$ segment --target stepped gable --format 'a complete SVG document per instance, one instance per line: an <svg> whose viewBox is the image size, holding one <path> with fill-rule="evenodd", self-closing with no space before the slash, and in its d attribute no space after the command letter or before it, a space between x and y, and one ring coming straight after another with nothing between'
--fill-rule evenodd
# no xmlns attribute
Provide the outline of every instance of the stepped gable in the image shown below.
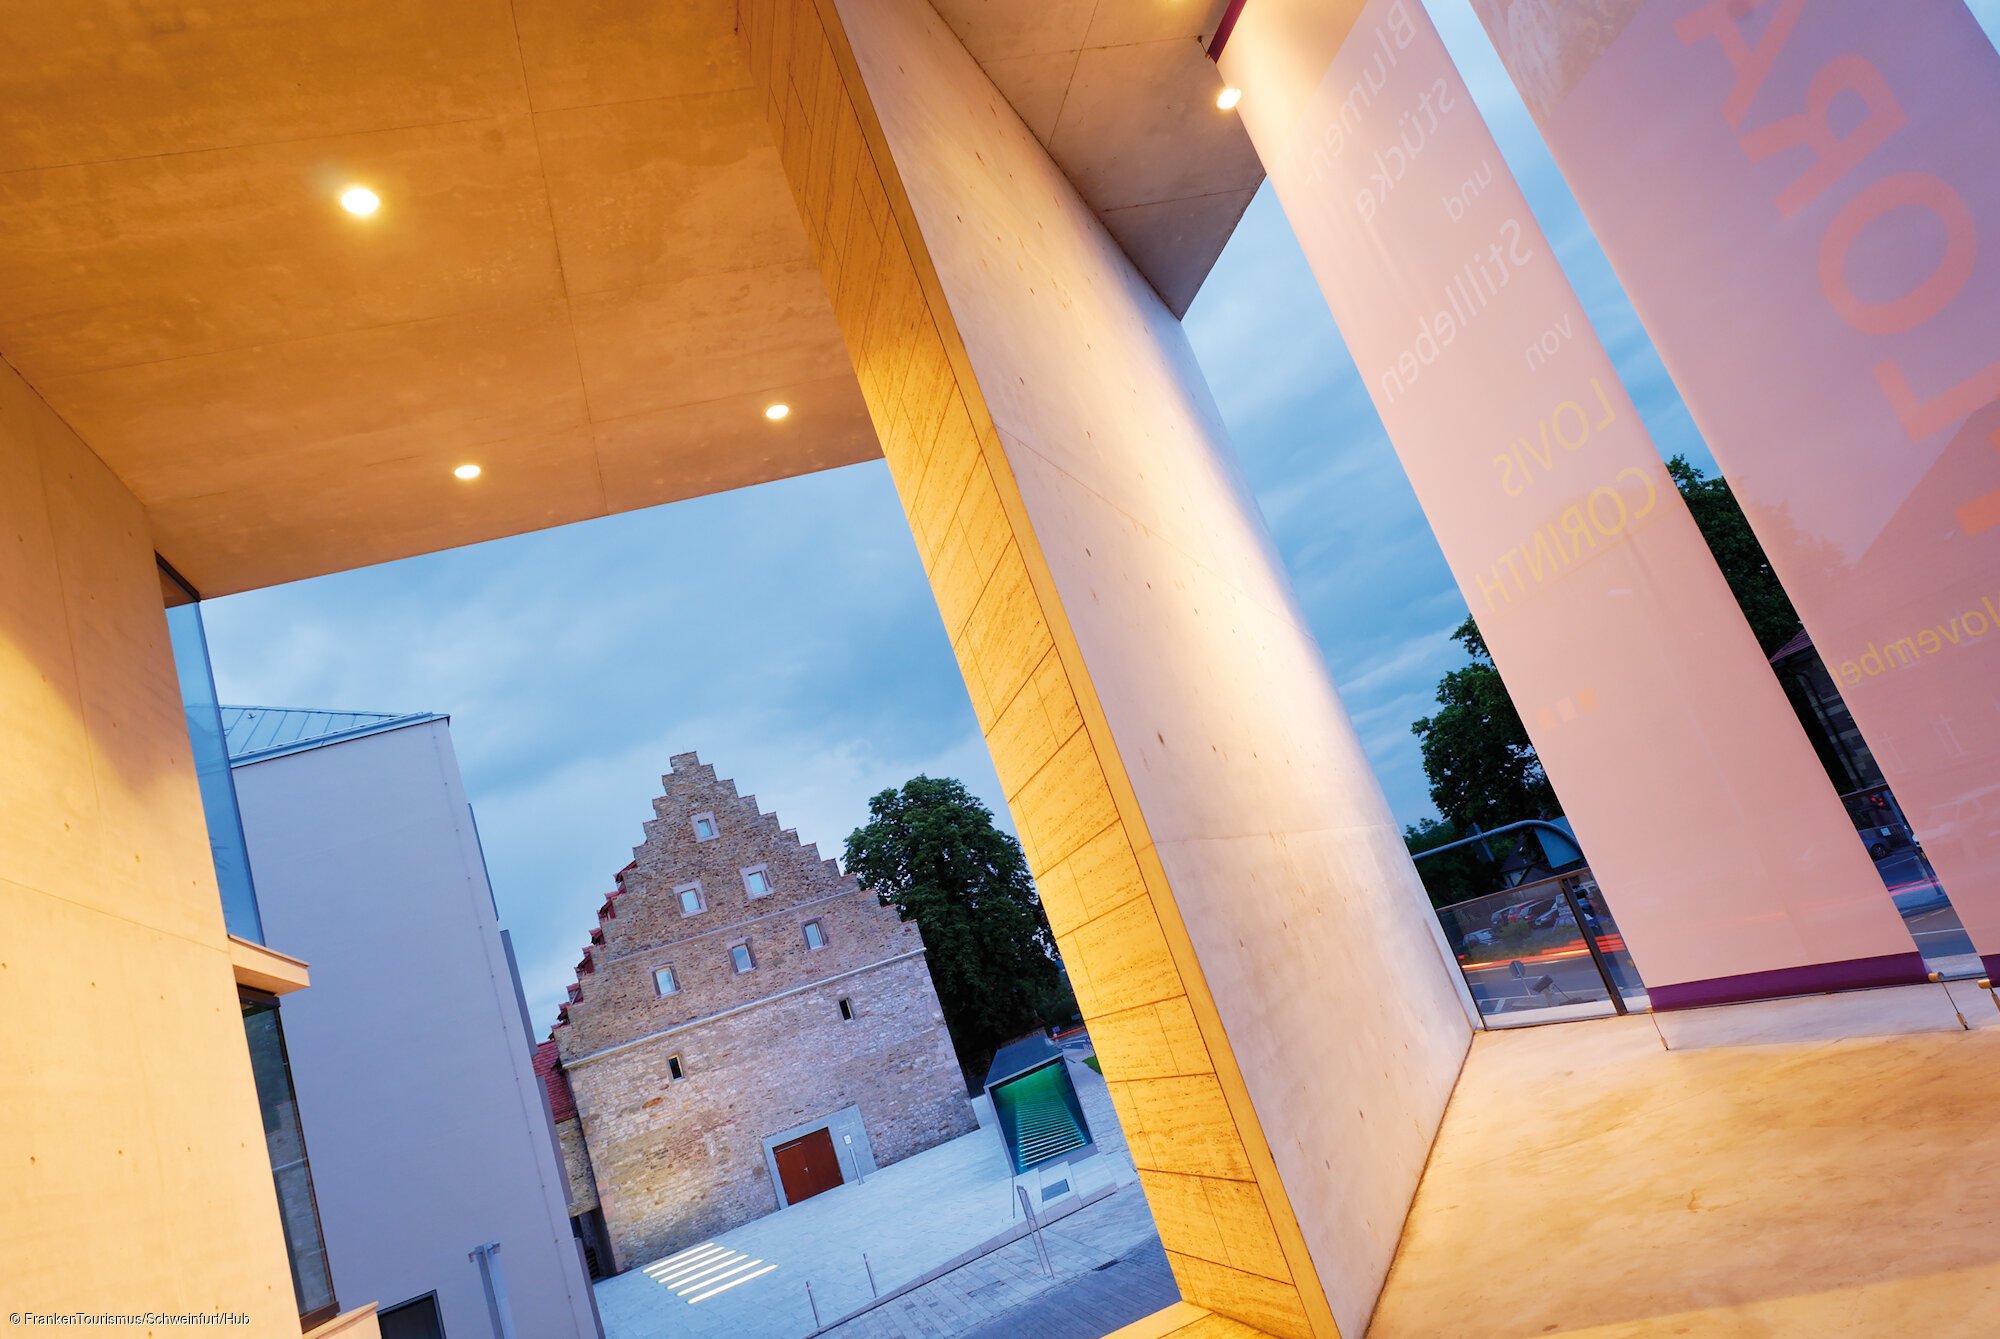
<svg viewBox="0 0 2000 1339"><path fill-rule="evenodd" d="M740 1005L772 993L777 982L816 979L923 946L919 932L797 833L691 752L674 755L633 860L620 871L600 905L552 1034L567 1059ZM837 916L841 929L809 960L802 954L803 923L822 916ZM740 976L729 968L730 945L748 938L760 970ZM662 999L653 975L660 966L671 966L681 989ZM753 892L759 870L769 891ZM682 894L691 890L696 911L689 911Z"/></svg>

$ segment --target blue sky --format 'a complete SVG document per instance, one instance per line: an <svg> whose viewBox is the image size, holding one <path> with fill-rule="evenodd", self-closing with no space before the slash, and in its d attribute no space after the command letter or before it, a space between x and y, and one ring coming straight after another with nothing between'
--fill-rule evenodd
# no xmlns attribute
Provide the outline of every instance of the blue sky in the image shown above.
<svg viewBox="0 0 2000 1339"><path fill-rule="evenodd" d="M613 873L628 860L671 754L693 749L833 856L875 792L921 772L959 776L1007 821L999 789L884 465L878 462L214 601L204 608L219 688L225 702L362 711L447 711L505 923L513 929L536 1027L547 1028ZM1447 636L1466 610L1274 198L1261 191L1185 321L1333 675L1400 821L1432 814L1409 722L1428 712L1437 678L1463 658ZM1664 455L1683 451L1711 470L1709 456L1464 0L1426 1ZM1990 33L2000 19L2000 0L1974 0Z"/></svg>

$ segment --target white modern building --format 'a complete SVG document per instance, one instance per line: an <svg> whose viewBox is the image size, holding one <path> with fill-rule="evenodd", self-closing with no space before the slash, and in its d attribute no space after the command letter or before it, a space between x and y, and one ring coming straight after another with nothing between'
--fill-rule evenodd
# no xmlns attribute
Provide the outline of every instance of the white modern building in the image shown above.
<svg viewBox="0 0 2000 1339"><path fill-rule="evenodd" d="M447 717L224 707L222 717L264 924L313 966L313 986L285 1002L285 1036L302 1123L309 1136L319 1214L338 1291L379 1300L383 1339L593 1339L601 1333L580 1253L569 1226L552 1121L532 1066L530 1034L508 935L500 928L472 815L459 775Z"/></svg>

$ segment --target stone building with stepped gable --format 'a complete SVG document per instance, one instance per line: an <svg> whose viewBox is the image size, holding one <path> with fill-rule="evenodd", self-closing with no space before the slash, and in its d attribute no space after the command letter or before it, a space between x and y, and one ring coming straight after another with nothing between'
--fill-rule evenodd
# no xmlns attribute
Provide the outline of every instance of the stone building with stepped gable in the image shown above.
<svg viewBox="0 0 2000 1339"><path fill-rule="evenodd" d="M817 851L691 753L674 756L641 845L606 897L553 1034L584 1148L567 1158L571 1206L595 1206L608 1238L612 1273L651 1261L977 1128L928 969L920 932Z"/></svg>

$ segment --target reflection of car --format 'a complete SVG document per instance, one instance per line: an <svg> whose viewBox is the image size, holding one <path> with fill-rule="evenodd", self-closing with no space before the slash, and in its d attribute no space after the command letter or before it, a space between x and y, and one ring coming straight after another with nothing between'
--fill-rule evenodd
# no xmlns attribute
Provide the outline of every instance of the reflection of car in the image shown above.
<svg viewBox="0 0 2000 1339"><path fill-rule="evenodd" d="M1865 844L1872 859L1879 861L1885 858L1892 850L1912 844L1909 832L1899 826L1883 826L1858 830L1858 834Z"/></svg>
<svg viewBox="0 0 2000 1339"><path fill-rule="evenodd" d="M1543 928L1552 922L1551 911L1563 904L1560 898L1538 898L1527 902L1511 904L1495 911L1490 918L1490 925L1496 930L1509 925L1525 921L1537 928Z"/></svg>
<svg viewBox="0 0 2000 1339"><path fill-rule="evenodd" d="M1883 788L1842 797L1851 820L1872 859L1880 861L1892 852L1914 844L1908 826L1902 819L1888 790Z"/></svg>
<svg viewBox="0 0 2000 1339"><path fill-rule="evenodd" d="M1949 906L1948 898L1937 880L1931 879L1892 894L1893 900L1900 914L1905 917Z"/></svg>
<svg viewBox="0 0 2000 1339"><path fill-rule="evenodd" d="M1494 931L1490 929L1482 929L1469 932L1463 940L1466 947L1484 947L1492 945L1497 937Z"/></svg>

